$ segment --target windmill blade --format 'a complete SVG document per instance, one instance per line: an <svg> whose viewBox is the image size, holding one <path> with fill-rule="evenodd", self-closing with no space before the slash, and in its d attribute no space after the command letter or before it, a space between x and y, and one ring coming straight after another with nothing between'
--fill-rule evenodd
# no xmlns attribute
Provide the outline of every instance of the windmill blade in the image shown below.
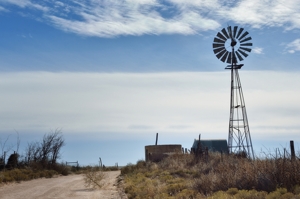
<svg viewBox="0 0 300 199"><path fill-rule="evenodd" d="M239 49L238 52L240 53L245 57L247 57L249 55Z"/></svg>
<svg viewBox="0 0 300 199"><path fill-rule="evenodd" d="M226 38L227 40L229 37L227 33L225 28L224 27L221 31Z"/></svg>
<svg viewBox="0 0 300 199"><path fill-rule="evenodd" d="M242 57L238 52L237 50L235 53L237 56L240 62L241 61L244 59Z"/></svg>
<svg viewBox="0 0 300 199"><path fill-rule="evenodd" d="M219 52L221 53L216 54L216 57L219 59L225 54L226 50L225 48L221 51Z"/></svg>
<svg viewBox="0 0 300 199"><path fill-rule="evenodd" d="M231 26L228 26L227 28L229 35L230 38L232 39L233 38Z"/></svg>
<svg viewBox="0 0 300 199"><path fill-rule="evenodd" d="M240 44L240 46L252 46L252 43L243 43L245 44Z"/></svg>
<svg viewBox="0 0 300 199"><path fill-rule="evenodd" d="M236 34L237 32L238 26L234 26L233 37L236 38Z"/></svg>
<svg viewBox="0 0 300 199"><path fill-rule="evenodd" d="M219 38L220 39L224 40L224 42L227 40L219 31L217 35Z"/></svg>
<svg viewBox="0 0 300 199"><path fill-rule="evenodd" d="M252 39L247 31L244 30L244 28L240 28L237 26L227 26L220 31L218 32L213 41L212 45L215 56L222 62L236 65L236 63L237 63L244 60L248 55L251 51L252 45L253 47ZM231 46L231 49L227 48L227 44ZM226 43L230 38L231 42L227 43ZM237 69L240 69L239 66L237 65ZM237 47L236 44L240 44Z"/></svg>
<svg viewBox="0 0 300 199"><path fill-rule="evenodd" d="M229 52L227 50L224 55L221 59L222 62L225 62L228 56Z"/></svg>
<svg viewBox="0 0 300 199"><path fill-rule="evenodd" d="M237 36L235 37L238 38L239 37L242 32L243 32L244 28L240 28L240 29Z"/></svg>
<svg viewBox="0 0 300 199"><path fill-rule="evenodd" d="M245 36L249 34L247 31L239 38L238 39L240 40L244 38Z"/></svg>
<svg viewBox="0 0 300 199"><path fill-rule="evenodd" d="M242 43L246 41L248 41L252 39L253 38L249 37L247 38L246 38L240 41L240 43Z"/></svg>
<svg viewBox="0 0 300 199"><path fill-rule="evenodd" d="M220 43L224 43L226 42L218 38L214 38L214 42Z"/></svg>
<svg viewBox="0 0 300 199"><path fill-rule="evenodd" d="M223 44L219 43L213 43L213 48L217 48L224 47L224 42Z"/></svg>
<svg viewBox="0 0 300 199"><path fill-rule="evenodd" d="M241 47L239 48L245 51L250 52L251 52L251 49L250 48Z"/></svg>
<svg viewBox="0 0 300 199"><path fill-rule="evenodd" d="M217 48L213 50L215 54L217 54L222 51L226 50L224 46L223 48Z"/></svg>
<svg viewBox="0 0 300 199"><path fill-rule="evenodd" d="M231 64L232 62L232 56L231 58L232 53L230 51L227 59L227 63Z"/></svg>

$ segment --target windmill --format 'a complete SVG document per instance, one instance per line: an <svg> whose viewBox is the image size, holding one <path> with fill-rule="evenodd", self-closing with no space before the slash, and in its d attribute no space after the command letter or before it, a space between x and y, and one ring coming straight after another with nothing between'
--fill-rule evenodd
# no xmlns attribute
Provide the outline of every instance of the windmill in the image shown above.
<svg viewBox="0 0 300 199"><path fill-rule="evenodd" d="M237 26L232 27L228 25L227 30L224 28L218 33L214 39L213 46L213 50L217 58L221 60L222 62L230 64L225 69L231 70L231 83L230 106L229 131L228 136L228 147L229 153L233 153L241 155L245 155L250 158L254 159L254 155L250 133L249 125L247 116L245 103L243 95L241 83L238 71L244 64L236 64L240 61L247 57L251 50L252 43L251 42L252 39L247 31L244 31L244 29Z"/></svg>

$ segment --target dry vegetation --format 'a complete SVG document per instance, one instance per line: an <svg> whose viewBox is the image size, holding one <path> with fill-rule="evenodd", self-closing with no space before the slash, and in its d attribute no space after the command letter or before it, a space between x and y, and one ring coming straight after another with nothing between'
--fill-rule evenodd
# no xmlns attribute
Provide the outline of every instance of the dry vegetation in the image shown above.
<svg viewBox="0 0 300 199"><path fill-rule="evenodd" d="M87 167L87 168L84 173L84 177L85 185L86 187L94 189L99 188L101 188L103 186L103 182L102 182L105 177L105 173L102 171L100 167Z"/></svg>
<svg viewBox="0 0 300 199"><path fill-rule="evenodd" d="M215 153L211 153L208 159L196 159L194 155L187 154L171 156L158 163L150 163L142 161L138 161L136 165L128 165L121 170L125 181L125 191L130 199L144 199L148 198L159 199L187 199L210 198L242 198L246 199L250 198L267 199L286 199L291 198L295 199L300 198L300 161L283 158L273 159L257 159L253 161L245 158L240 158L233 156L225 156L221 157L221 154Z"/></svg>
<svg viewBox="0 0 300 199"><path fill-rule="evenodd" d="M29 180L43 177L50 178L56 175L67 175L71 172L71 167L68 167L63 164L56 163L60 156L60 152L65 143L62 133L58 128L54 131L44 135L41 141L35 141L28 143L23 156L19 156L18 150L20 141L18 136L16 148L17 150L11 153L7 161L6 162L5 154L4 150L9 151L14 147L6 146L9 136L4 142L0 142L1 147L0 162L0 183L4 183L18 181L16 182Z"/></svg>

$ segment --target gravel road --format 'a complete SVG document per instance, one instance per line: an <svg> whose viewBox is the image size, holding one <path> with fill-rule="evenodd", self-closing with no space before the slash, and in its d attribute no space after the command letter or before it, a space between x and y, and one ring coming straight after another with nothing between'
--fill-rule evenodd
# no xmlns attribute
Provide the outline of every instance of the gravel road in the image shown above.
<svg viewBox="0 0 300 199"><path fill-rule="evenodd" d="M63 176L52 178L44 179L38 179L24 182L7 184L8 185L0 185L0 199L55 199L65 199L69 198L76 199L125 199L126 195L120 196L117 185L117 178L120 174L120 171L110 171L105 173L104 186L100 189L94 189L86 188L84 182L84 175L75 175Z"/></svg>

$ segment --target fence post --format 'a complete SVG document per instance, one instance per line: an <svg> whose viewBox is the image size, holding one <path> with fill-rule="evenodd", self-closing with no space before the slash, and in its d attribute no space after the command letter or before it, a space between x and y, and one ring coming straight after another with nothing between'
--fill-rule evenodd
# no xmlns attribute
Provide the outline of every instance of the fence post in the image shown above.
<svg viewBox="0 0 300 199"><path fill-rule="evenodd" d="M290 144L291 156L291 160L295 160L295 154L294 145L294 141L292 140L291 139Z"/></svg>
<svg viewBox="0 0 300 199"><path fill-rule="evenodd" d="M207 163L208 160L208 147L205 147L205 159Z"/></svg>
<svg viewBox="0 0 300 199"><path fill-rule="evenodd" d="M4 170L5 172L6 162L6 151L4 151L4 157L3 161L4 165Z"/></svg>
<svg viewBox="0 0 300 199"><path fill-rule="evenodd" d="M221 162L223 162L223 150L221 150Z"/></svg>
<svg viewBox="0 0 300 199"><path fill-rule="evenodd" d="M102 168L102 160L100 156L99 159L99 167Z"/></svg>

